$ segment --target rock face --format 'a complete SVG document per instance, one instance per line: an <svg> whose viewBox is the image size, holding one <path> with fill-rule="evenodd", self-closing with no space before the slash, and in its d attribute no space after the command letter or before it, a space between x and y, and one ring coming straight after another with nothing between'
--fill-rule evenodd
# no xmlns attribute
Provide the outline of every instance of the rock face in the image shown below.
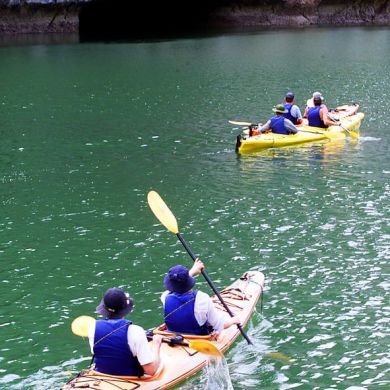
<svg viewBox="0 0 390 390"><path fill-rule="evenodd" d="M204 30L208 28L234 28L279 27L301 27L313 25L338 25L342 26L359 25L390 25L390 0L384 0L207 0L199 0L185 1L181 0L159 1L155 3L137 2L134 0L46 0L0 0L0 33L4 34L68 32L86 34L110 34L112 28L125 37L130 37L135 34L142 35L153 31L157 34L166 31L186 32L183 30Z"/></svg>
<svg viewBox="0 0 390 390"><path fill-rule="evenodd" d="M77 33L79 26L79 6L75 4L25 4L21 5L14 5L10 6L4 5L0 5L0 34L19 34L42 33Z"/></svg>
<svg viewBox="0 0 390 390"><path fill-rule="evenodd" d="M246 1L245 0L232 2L216 9L213 15L213 23L219 26L230 27L256 27L276 26L283 27L301 27L313 25L338 25L342 26L359 25L390 25L390 2L387 0L356 0L352 1L334 0L306 0Z"/></svg>

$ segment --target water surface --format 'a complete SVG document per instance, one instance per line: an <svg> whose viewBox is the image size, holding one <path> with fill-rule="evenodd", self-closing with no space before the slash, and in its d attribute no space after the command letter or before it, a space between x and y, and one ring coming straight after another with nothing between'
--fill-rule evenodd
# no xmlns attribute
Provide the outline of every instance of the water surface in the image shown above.
<svg viewBox="0 0 390 390"><path fill-rule="evenodd" d="M260 304L247 329L256 346L252 348L240 339L226 355L234 389L367 389L390 387L389 354L389 267L390 247L389 212L390 174L388 133L390 128L389 88L390 80L390 29L382 28L285 30L144 43L7 45L0 48L0 168L2 215L0 223L0 276L1 312L0 389L56 389L90 362L87 342L71 334L70 321L82 314L92 315L105 289L117 285L130 290L137 304L130 319L148 329L162 321L159 297L164 273L175 263L192 264L177 239L157 222L147 206L146 195L151 188L159 192L176 215L182 234L205 263L210 276L220 289L249 269L259 269L267 276L262 312ZM233 149L239 129L228 124L227 120L262 121L270 118L272 105L280 102L287 90L293 90L301 107L314 90L322 91L329 107L357 101L366 115L359 139L274 150L240 158ZM291 366L265 357L266 350L282 352L297 361ZM204 388L206 381L204 374L185 382L180 389ZM200 279L199 288L211 293L206 283Z"/></svg>

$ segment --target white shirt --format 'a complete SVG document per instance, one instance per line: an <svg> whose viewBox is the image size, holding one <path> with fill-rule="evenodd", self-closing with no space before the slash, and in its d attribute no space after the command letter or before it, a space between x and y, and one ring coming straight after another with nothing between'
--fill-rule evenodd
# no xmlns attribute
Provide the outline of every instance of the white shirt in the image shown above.
<svg viewBox="0 0 390 390"><path fill-rule="evenodd" d="M132 353L138 360L141 366L154 362L154 356L148 342L145 332L143 328L137 325L131 324L128 328L127 338L129 347ZM95 323L89 330L88 338L92 354L93 354L94 339L95 329Z"/></svg>
<svg viewBox="0 0 390 390"><path fill-rule="evenodd" d="M216 309L210 297L205 293L197 290L194 306L194 314L195 318L200 326L203 326L206 322L213 327L215 331L221 332L224 328L225 317L223 313L219 313ZM161 296L161 300L164 306L166 297L169 291L165 291Z"/></svg>
<svg viewBox="0 0 390 390"><path fill-rule="evenodd" d="M306 106L310 108L310 107L314 107L314 105L313 98L311 98L307 100L306 105Z"/></svg>

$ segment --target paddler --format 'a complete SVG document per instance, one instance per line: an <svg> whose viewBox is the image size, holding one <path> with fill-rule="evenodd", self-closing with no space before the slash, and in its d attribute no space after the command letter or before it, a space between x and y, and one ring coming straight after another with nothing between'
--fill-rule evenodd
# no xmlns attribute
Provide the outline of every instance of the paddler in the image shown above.
<svg viewBox="0 0 390 390"><path fill-rule="evenodd" d="M274 133L281 134L296 134L298 131L297 127L288 119L284 115L288 112L285 108L283 104L278 104L271 109L276 115L270 119L263 125L258 127L257 131L261 134L270 130Z"/></svg>
<svg viewBox="0 0 390 390"><path fill-rule="evenodd" d="M285 96L284 103L284 107L287 111L288 112L284 114L284 117L290 120L294 125L301 124L303 120L301 112L299 108L295 103L294 98L295 100L295 96L293 92L288 92Z"/></svg>
<svg viewBox="0 0 390 390"><path fill-rule="evenodd" d="M96 312L105 318L96 321L96 325L89 330L89 340L95 363L95 371L110 375L123 376L133 376L154 375L158 370L160 363L160 359L159 355L162 339L161 335L155 335L150 346L148 342L145 331L142 327L133 324L131 321L124 319L126 315L132 311L133 305L133 301L129 294L118 288L109 288L100 303L96 308Z"/></svg>
<svg viewBox="0 0 390 390"><path fill-rule="evenodd" d="M314 100L312 100L316 97L320 97L322 100L323 101L324 99L321 93L317 91L313 93L311 98L307 99L306 104L306 108L310 107L314 107Z"/></svg>
<svg viewBox="0 0 390 390"><path fill-rule="evenodd" d="M308 118L308 125L313 127L326 128L334 124L332 120L328 118L329 112L327 106L323 102L322 96L314 96L313 99L314 107L306 107L304 116Z"/></svg>
<svg viewBox="0 0 390 390"><path fill-rule="evenodd" d="M162 294L161 299L164 306L164 317L168 330L173 332L186 334L203 335L207 335L212 334L213 338L217 338L222 330L236 324L240 324L240 320L237 316L232 317L228 317L217 311L211 299L206 293L193 289L196 282L194 276L198 275L204 268L203 262L197 259L190 270L182 265L177 265L169 269L164 279L164 285L167 290Z"/></svg>

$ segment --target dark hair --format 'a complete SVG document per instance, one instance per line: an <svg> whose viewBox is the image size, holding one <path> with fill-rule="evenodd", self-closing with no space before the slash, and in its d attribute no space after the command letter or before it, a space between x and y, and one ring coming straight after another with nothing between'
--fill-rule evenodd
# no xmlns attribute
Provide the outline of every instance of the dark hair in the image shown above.
<svg viewBox="0 0 390 390"><path fill-rule="evenodd" d="M293 92L288 92L285 97L286 102L290 103L294 100L294 96L295 97Z"/></svg>
<svg viewBox="0 0 390 390"><path fill-rule="evenodd" d="M318 96L317 96L313 98L313 102L315 106L320 106L322 103L322 98Z"/></svg>

